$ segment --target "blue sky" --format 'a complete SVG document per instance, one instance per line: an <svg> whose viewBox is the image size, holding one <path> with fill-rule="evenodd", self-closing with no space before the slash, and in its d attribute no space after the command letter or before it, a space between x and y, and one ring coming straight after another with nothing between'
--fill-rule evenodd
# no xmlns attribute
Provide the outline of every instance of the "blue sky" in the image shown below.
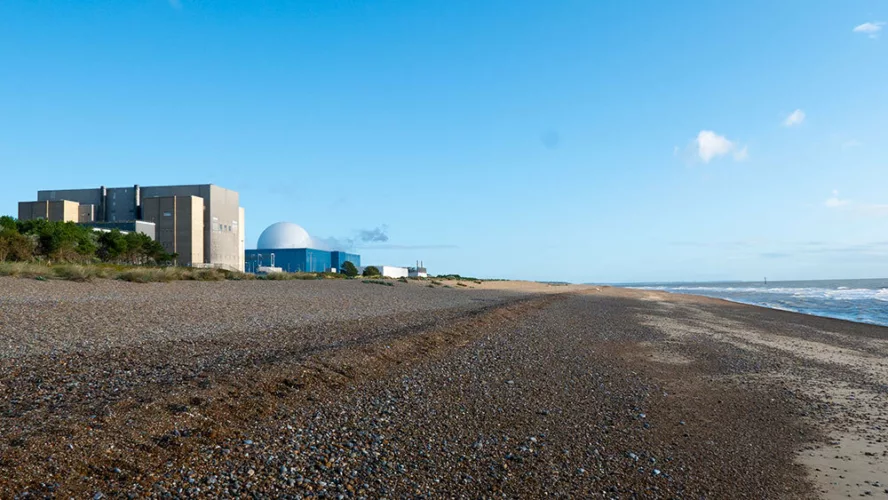
<svg viewBox="0 0 888 500"><path fill-rule="evenodd" d="M433 273L590 282L888 277L888 58L888 5L880 1L545 1L364 2L5 0L0 8L0 213L16 214L16 201L35 198L38 189L210 182L239 191L247 214L247 244L253 246L263 228L282 219L300 224L317 238L356 238L362 230L384 229L389 241L361 245L364 262L407 265L421 258Z"/></svg>

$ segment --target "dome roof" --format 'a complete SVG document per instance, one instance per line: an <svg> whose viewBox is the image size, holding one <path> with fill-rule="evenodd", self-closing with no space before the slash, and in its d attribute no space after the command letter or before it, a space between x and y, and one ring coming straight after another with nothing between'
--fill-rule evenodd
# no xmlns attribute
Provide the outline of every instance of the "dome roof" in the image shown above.
<svg viewBox="0 0 888 500"><path fill-rule="evenodd" d="M266 228L260 236L257 245L258 249L312 248L312 239L304 228L298 225L288 222L278 222Z"/></svg>

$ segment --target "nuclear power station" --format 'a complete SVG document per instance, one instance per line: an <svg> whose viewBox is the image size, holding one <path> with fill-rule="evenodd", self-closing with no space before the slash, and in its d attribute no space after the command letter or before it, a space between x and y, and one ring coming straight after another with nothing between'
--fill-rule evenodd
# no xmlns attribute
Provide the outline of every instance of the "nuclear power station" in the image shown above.
<svg viewBox="0 0 888 500"><path fill-rule="evenodd" d="M340 272L348 261L360 272L369 266L361 266L361 256L323 240L313 238L299 225L288 222L278 222L265 229L258 240L257 248L248 250L245 246L245 211L240 205L238 192L210 184L190 185L107 187L37 191L37 201L22 201L18 203L18 219L23 221L41 219L56 222L71 222L102 231L116 230L143 233L162 245L165 251L176 256L176 265L196 267L213 267L237 271L263 274L271 272ZM393 278L425 278L429 273L418 260L414 268L378 264L374 266L381 275Z"/></svg>
<svg viewBox="0 0 888 500"><path fill-rule="evenodd" d="M18 219L23 220L39 219L77 223L100 229L143 232L159 242L167 252L177 254L177 265L200 267L215 267L244 272L245 238L244 209L240 206L238 192L210 184L144 187L137 185L131 187L53 190L37 191L37 201L24 201L18 203Z"/></svg>
<svg viewBox="0 0 888 500"><path fill-rule="evenodd" d="M317 247L328 247L325 243L314 239L299 225L288 222L278 222L265 229L258 239L257 249L246 250L246 272L259 272L263 269L278 269L284 272L321 272L330 271L339 272L347 260L359 268L361 264L359 255L346 252L342 250L330 250Z"/></svg>

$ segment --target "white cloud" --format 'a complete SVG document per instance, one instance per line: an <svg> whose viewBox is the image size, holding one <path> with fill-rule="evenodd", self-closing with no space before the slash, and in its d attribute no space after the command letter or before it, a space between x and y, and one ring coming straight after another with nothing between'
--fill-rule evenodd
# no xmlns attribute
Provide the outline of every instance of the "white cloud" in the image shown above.
<svg viewBox="0 0 888 500"><path fill-rule="evenodd" d="M853 32L858 33L862 33L867 35L873 39L878 38L879 35L886 23L884 22L867 22L857 26L853 30Z"/></svg>
<svg viewBox="0 0 888 500"><path fill-rule="evenodd" d="M843 148L841 149L848 149L862 146L862 142L859 141L855 139L851 139L842 143L841 147Z"/></svg>
<svg viewBox="0 0 888 500"><path fill-rule="evenodd" d="M858 216L869 217L877 217L888 216L888 204L868 203L860 203L845 199L840 199L838 190L833 190L832 196L825 201L823 205L830 209L840 209L847 213Z"/></svg>
<svg viewBox="0 0 888 500"><path fill-rule="evenodd" d="M787 127L790 127L801 124L805 120L806 116L805 112L800 109L796 109L784 120L783 125Z"/></svg>
<svg viewBox="0 0 888 500"><path fill-rule="evenodd" d="M851 201L840 199L838 190L833 190L832 197L827 199L824 203L826 207L832 208L836 208L848 205Z"/></svg>
<svg viewBox="0 0 888 500"><path fill-rule="evenodd" d="M705 164L713 159L733 153L735 160L740 161L745 160L748 156L748 151L746 147L740 148L732 141L710 130L703 130L699 132L695 142L697 155Z"/></svg>
<svg viewBox="0 0 888 500"><path fill-rule="evenodd" d="M177 9L181 9L182 7L181 0L168 0L169 5L174 8Z"/></svg>

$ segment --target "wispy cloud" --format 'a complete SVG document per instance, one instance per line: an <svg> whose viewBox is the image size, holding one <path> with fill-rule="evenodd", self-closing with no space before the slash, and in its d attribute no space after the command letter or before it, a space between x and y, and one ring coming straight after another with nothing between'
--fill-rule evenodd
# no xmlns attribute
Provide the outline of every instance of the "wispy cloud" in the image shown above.
<svg viewBox="0 0 888 500"><path fill-rule="evenodd" d="M872 241L874 242L852 243L854 244L841 243L829 245L817 248L802 248L792 253L799 254L838 254L847 255L851 254L862 255L888 255L888 242L884 241Z"/></svg>
<svg viewBox="0 0 888 500"><path fill-rule="evenodd" d="M168 0L169 5L173 8L178 10L182 8L181 0Z"/></svg>
<svg viewBox="0 0 888 500"><path fill-rule="evenodd" d="M847 149L859 147L863 145L861 141L855 139L851 139L846 141L845 141L841 144L842 149Z"/></svg>
<svg viewBox="0 0 888 500"><path fill-rule="evenodd" d="M792 254L791 253L783 252L766 252L759 255L762 256L760 257L772 259L781 258L787 258L792 256Z"/></svg>
<svg viewBox="0 0 888 500"><path fill-rule="evenodd" d="M744 240L724 241L708 241L704 242L698 241L677 241L669 242L669 245L690 247L711 248L746 248L766 244L767 241L759 239L748 239Z"/></svg>
<svg viewBox="0 0 888 500"><path fill-rule="evenodd" d="M428 250L457 249L458 245L446 244L389 244L388 225L382 225L374 228L359 229L350 237L311 238L315 248L326 250L352 251L360 249L365 250Z"/></svg>
<svg viewBox="0 0 888 500"><path fill-rule="evenodd" d="M847 200L839 199L839 190L833 190L832 197L828 198L824 203L825 206L831 208L836 208L849 205L851 201Z"/></svg>
<svg viewBox="0 0 888 500"><path fill-rule="evenodd" d="M354 236L344 237L312 238L315 246L320 249L327 250L352 250L362 244L384 242L389 241L388 230L388 226L382 225L377 227L368 229L360 229L354 232Z"/></svg>
<svg viewBox="0 0 888 500"><path fill-rule="evenodd" d="M840 199L838 190L834 190L832 197L828 198L824 203L827 208L834 209L843 209L858 215L864 216L877 217L888 215L888 204L880 203L861 203L846 199Z"/></svg>
<svg viewBox="0 0 888 500"><path fill-rule="evenodd" d="M874 256L888 256L888 241L854 242L794 241L780 241L757 239L749 240L713 242L709 241L701 242L686 241L676 242L670 242L671 245L697 247L711 249L718 252L724 258L732 258L743 259L753 257L765 259L783 259L803 256L834 255L846 258L853 256L861 257ZM888 204L883 207L888 211Z"/></svg>
<svg viewBox="0 0 888 500"><path fill-rule="evenodd" d="M735 161L742 161L748 159L748 150L746 146L740 147L733 141L710 130L701 130L694 141L696 156L705 163L709 163L712 159L732 154Z"/></svg>
<svg viewBox="0 0 888 500"><path fill-rule="evenodd" d="M804 122L806 115L804 111L800 109L797 109L786 117L783 123L784 127L792 127L800 124Z"/></svg>
<svg viewBox="0 0 888 500"><path fill-rule="evenodd" d="M881 21L877 21L873 22L867 22L859 25L853 28L853 32L867 35L869 38L874 39L878 38L882 30L886 23Z"/></svg>
<svg viewBox="0 0 888 500"><path fill-rule="evenodd" d="M383 225L372 229L363 229L358 231L358 239L362 242L385 242L389 240L387 233L387 226Z"/></svg>
<svg viewBox="0 0 888 500"><path fill-rule="evenodd" d="M875 216L883 216L888 215L888 204L861 204L857 205L857 209L861 212L866 215Z"/></svg>
<svg viewBox="0 0 888 500"><path fill-rule="evenodd" d="M459 246L448 244L428 244L410 245L388 244L381 244L379 245L370 245L358 247L363 249L384 250L428 250L451 249L455 249Z"/></svg>

